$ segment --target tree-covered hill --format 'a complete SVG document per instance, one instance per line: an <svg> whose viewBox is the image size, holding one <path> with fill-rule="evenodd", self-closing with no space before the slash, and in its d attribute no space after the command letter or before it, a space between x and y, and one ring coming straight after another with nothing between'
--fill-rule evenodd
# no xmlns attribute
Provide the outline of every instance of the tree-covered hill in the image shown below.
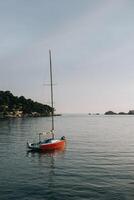
<svg viewBox="0 0 134 200"><path fill-rule="evenodd" d="M27 116L25 115L32 116L50 116L52 111L52 108L50 106L39 103L34 101L30 99L27 99L23 96L18 97L13 95L10 91L0 91L0 111L1 115L16 116Z"/></svg>

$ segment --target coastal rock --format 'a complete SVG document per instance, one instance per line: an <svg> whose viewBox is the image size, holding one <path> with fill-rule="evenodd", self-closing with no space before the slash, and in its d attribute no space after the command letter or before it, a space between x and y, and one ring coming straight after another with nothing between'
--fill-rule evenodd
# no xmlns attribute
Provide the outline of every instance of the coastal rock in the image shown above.
<svg viewBox="0 0 134 200"><path fill-rule="evenodd" d="M130 115L134 115L134 110L129 110L128 114Z"/></svg>
<svg viewBox="0 0 134 200"><path fill-rule="evenodd" d="M115 115L118 114L112 111L108 111L104 113L106 114L104 115Z"/></svg>
<svg viewBox="0 0 134 200"><path fill-rule="evenodd" d="M129 113L122 112L117 113L120 115L127 115Z"/></svg>

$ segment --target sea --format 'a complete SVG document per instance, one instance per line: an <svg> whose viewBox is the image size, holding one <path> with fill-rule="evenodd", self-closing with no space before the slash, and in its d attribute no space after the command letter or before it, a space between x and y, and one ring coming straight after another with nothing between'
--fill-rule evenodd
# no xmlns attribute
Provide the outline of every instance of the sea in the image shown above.
<svg viewBox="0 0 134 200"><path fill-rule="evenodd" d="M64 151L59 151L43 153L35 152L29 152L26 145L27 141L34 142L38 141L38 133L49 130L51 126L51 118L47 117L31 118L21 118L0 120L0 200L134 200L134 116L120 115L116 115L112 116L106 115L69 114L67 114L60 116L55 116L55 137L59 139L62 135L66 137L66 147Z"/></svg>

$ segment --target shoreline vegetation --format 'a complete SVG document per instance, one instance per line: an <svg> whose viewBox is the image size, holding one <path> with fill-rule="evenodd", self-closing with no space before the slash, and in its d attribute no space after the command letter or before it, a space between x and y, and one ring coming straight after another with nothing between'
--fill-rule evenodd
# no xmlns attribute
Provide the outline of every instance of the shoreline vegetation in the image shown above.
<svg viewBox="0 0 134 200"><path fill-rule="evenodd" d="M40 104L42 103L34 102L33 100L29 99L27 99L23 96L17 97L19 96L15 96L9 91L0 91L0 119L8 118L29 117L50 117L52 113L52 109L54 109L48 105ZM60 116L60 114L56 114L53 116Z"/></svg>

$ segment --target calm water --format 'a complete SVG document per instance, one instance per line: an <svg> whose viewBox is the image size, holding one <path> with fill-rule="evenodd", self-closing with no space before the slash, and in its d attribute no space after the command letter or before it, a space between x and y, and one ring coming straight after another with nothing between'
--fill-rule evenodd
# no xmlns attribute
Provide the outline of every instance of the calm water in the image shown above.
<svg viewBox="0 0 134 200"><path fill-rule="evenodd" d="M99 116L77 115L66 115L59 117L55 117L56 131L58 137L65 135L67 138L67 146L65 152L46 153L48 154L38 153L28 153L26 150L26 144L27 140L34 140L34 138L38 139L36 133L49 128L50 124L50 118L33 118L6 120L0 121L0 199L3 200L38 200L43 200L47 199L54 200L84 200L88 199L93 200L134 200L134 116Z"/></svg>

